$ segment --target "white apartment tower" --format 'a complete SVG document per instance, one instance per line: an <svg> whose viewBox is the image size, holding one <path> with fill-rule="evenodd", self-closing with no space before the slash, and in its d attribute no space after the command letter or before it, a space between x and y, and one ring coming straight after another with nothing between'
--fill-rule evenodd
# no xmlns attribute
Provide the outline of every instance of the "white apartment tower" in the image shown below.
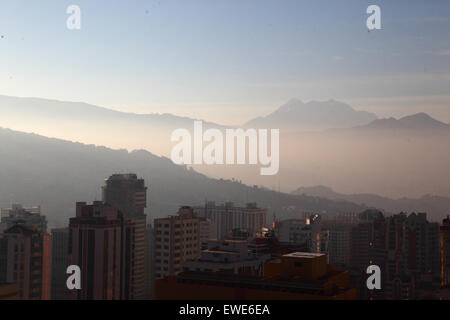
<svg viewBox="0 0 450 320"><path fill-rule="evenodd" d="M216 205L214 201L209 201L203 206L195 207L194 210L198 217L203 218L210 219L214 226L212 238L222 239L232 231L232 230L237 229L247 230L251 236L256 236L266 224L267 209L262 208L258 208L256 203L249 203L244 207L236 207L233 202L228 202L222 205Z"/></svg>
<svg viewBox="0 0 450 320"><path fill-rule="evenodd" d="M155 279L160 279L169 276L174 276L181 272L183 264L187 260L194 260L200 258L200 219L195 216L192 208L188 207L183 207L178 210L178 215L165 218L155 219L154 224L155 239L154 254L154 271Z"/></svg>

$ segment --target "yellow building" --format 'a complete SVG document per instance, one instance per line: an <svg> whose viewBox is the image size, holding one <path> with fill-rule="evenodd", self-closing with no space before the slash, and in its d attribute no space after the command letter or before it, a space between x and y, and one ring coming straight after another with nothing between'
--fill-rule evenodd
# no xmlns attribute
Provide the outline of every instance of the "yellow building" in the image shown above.
<svg viewBox="0 0 450 320"><path fill-rule="evenodd" d="M258 277L220 273L182 273L175 277L169 277L155 281L155 298L163 300L180 300L184 299L199 300L331 300L339 299L344 300L356 300L356 290L349 288L349 272L335 270L326 263L326 256L322 254L297 252L285 255L279 259L268 261L265 265L264 276Z"/></svg>

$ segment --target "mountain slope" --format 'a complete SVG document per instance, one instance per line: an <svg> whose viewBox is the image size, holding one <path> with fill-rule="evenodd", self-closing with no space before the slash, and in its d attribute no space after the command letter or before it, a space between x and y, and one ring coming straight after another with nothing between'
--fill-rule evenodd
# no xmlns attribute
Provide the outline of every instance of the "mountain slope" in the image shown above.
<svg viewBox="0 0 450 320"><path fill-rule="evenodd" d="M408 212L427 212L430 218L439 222L448 214L450 214L450 197L446 197L426 195L417 199L407 198L393 199L373 194L344 194L335 192L331 188L323 186L316 186L312 187L301 187L294 191L293 194L300 195L305 195L326 198L332 200L341 200L353 202L357 204L364 205L371 207L381 207L391 213Z"/></svg>
<svg viewBox="0 0 450 320"><path fill-rule="evenodd" d="M271 222L272 214L276 213L278 218L295 216L305 211L334 213L341 212L358 212L364 210L364 207L343 201L334 201L306 196L297 196L280 193L257 187L250 187L235 181L211 179L194 171L173 164L169 159L153 155L149 152L140 150L131 152L124 150L117 150L48 138L32 134L27 134L6 129L0 129L0 207L5 207L14 202L32 205L40 204L52 225L65 225L69 217L74 215L75 201L91 201L102 198L100 190L105 178L114 173L133 172L144 178L149 189L148 201L149 207L148 212L152 218L173 214L179 205L198 205L204 203L205 199L219 201L233 201L240 204L247 202L256 202L261 206L269 208L268 222Z"/></svg>
<svg viewBox="0 0 450 320"><path fill-rule="evenodd" d="M377 120L366 126L321 131L285 130L280 125L280 170L277 176L261 176L259 172L260 166L237 166L209 165L195 166L195 170L211 177L229 179L237 178L250 185L261 185L274 189L289 191L297 188L299 184L306 185L333 185L336 189L359 191L378 194L392 198L407 197L416 198L429 193L450 196L450 151L449 147L450 131L445 129L427 129L447 126L422 114L397 120L393 118L386 122L393 123L384 130L382 124L385 120ZM7 127L17 131L32 132L45 136L67 140L104 146L115 149L146 149L159 156L170 156L171 150L176 143L171 141L171 132L178 127L193 130L193 120L169 115L140 115L124 113L81 103L69 103L40 99L0 98L0 127ZM333 109L334 102L330 101L329 106ZM297 125L296 118L292 117L294 124ZM224 129L214 124L208 124L212 126ZM289 113L285 109L281 114ZM272 127L266 123L264 127ZM397 129L403 127L410 129Z"/></svg>
<svg viewBox="0 0 450 320"><path fill-rule="evenodd" d="M419 114L410 115L399 119L391 118L379 119L375 120L368 124L364 126L360 126L353 129L362 130L392 131L404 131L410 133L416 132L420 133L425 132L435 133L444 132L450 132L450 125L439 121L431 117L425 113L417 113Z"/></svg>
<svg viewBox="0 0 450 320"><path fill-rule="evenodd" d="M166 121L165 125L171 125L176 126L187 123L191 123L195 119L168 114L139 114L123 112L97 106L82 102L71 102L37 98L23 98L0 95L0 113L3 115L16 113L17 114L26 115L30 117L39 116L37 117L60 119L67 118L75 120L128 120L162 124L161 121Z"/></svg>
<svg viewBox="0 0 450 320"><path fill-rule="evenodd" d="M18 131L31 132L46 136L55 137L67 140L106 146L114 148L135 149L144 149L149 150L158 155L170 156L171 134L175 129L184 128L192 130L194 119L167 114L138 114L122 112L79 102L67 102L36 98L23 98L0 96L0 127L6 127ZM222 126L214 123L204 122L204 128L213 127L221 130Z"/></svg>
<svg viewBox="0 0 450 320"><path fill-rule="evenodd" d="M376 119L374 114L364 111L357 111L353 109L348 105L334 100L325 101L323 102L313 101L305 103L297 99L292 99L284 105L274 112L265 117L260 117L252 120L245 124L246 127L265 128L278 128L284 130L299 130L354 127L367 124Z"/></svg>

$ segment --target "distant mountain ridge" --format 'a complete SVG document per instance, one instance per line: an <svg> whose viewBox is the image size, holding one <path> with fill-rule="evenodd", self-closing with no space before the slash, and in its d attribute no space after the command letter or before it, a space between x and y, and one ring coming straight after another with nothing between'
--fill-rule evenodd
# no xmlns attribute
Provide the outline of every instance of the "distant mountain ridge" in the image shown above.
<svg viewBox="0 0 450 320"><path fill-rule="evenodd" d="M265 128L278 128L286 130L301 130L316 129L339 128L345 128L354 127L367 124L377 119L375 114L365 111L357 111L347 104L333 100L325 101L313 101L305 103L297 99L292 99L272 113L264 117L259 117L249 121L245 125L246 127Z"/></svg>
<svg viewBox="0 0 450 320"><path fill-rule="evenodd" d="M292 100L280 110L281 118L293 119L290 126L281 121L279 126L263 122L264 128L280 128L280 170L276 177L260 177L257 166L243 166L205 165L195 166L195 170L214 178L235 179L241 180L250 185L261 185L273 189L280 184L283 190L292 190L298 187L300 180L303 185L331 185L343 190L367 190L373 193L384 194L394 197L405 195L415 198L431 192L450 197L450 151L448 144L450 133L446 125L423 114L409 116L402 119L379 119L357 126L346 128L330 129L330 122L324 130L316 130L319 126L300 126L295 115L298 108L296 100ZM183 128L193 132L193 119L162 114L142 115L111 110L83 103L54 101L45 99L0 97L0 126L21 132L32 132L43 136L118 149L133 150L149 150L153 155L170 157L173 146L177 143L170 139L174 129ZM299 109L326 110L346 110L352 115L355 111L348 106L335 107L338 102L332 100L319 107L311 106ZM226 128L218 124L204 122L204 130L213 127L222 130ZM316 117L317 123L324 125L323 118Z"/></svg>
<svg viewBox="0 0 450 320"><path fill-rule="evenodd" d="M82 102L72 102L46 99L42 98L25 98L6 96L0 95L0 112L19 112L31 116L36 115L49 118L55 117L58 118L62 117L75 119L82 118L97 120L101 119L108 120L120 118L136 121L172 121L172 124L178 125L183 123L190 122L197 120L192 118L179 116L167 113L159 114L161 113L140 114L120 111L111 109ZM217 126L221 125L205 121L203 122Z"/></svg>
<svg viewBox="0 0 450 320"><path fill-rule="evenodd" d="M23 98L0 96L0 126L23 132L32 132L46 136L50 136L72 141L76 141L130 150L135 149L144 149L149 150L158 155L170 156L171 142L171 133L179 128L193 129L194 119L170 114L137 114L113 110L81 102L71 102L59 101L37 98ZM220 124L204 121L203 124L204 128L213 128L224 129Z"/></svg>
<svg viewBox="0 0 450 320"><path fill-rule="evenodd" d="M0 128L0 207L8 207L12 201L26 205L41 205L44 214L48 217L51 225L65 225L69 217L74 215L75 201L92 201L101 199L100 189L105 178L114 173L127 173L132 172L145 179L148 190L148 212L151 218L168 216L175 213L180 205L201 205L206 200L214 200L218 202L233 201L241 205L247 202L257 202L259 206L268 208L269 212L267 219L270 224L272 215L276 213L278 218L299 217L301 212L324 212L331 214L342 212L362 212L366 207L343 201L334 201L306 196L300 197L259 187L251 187L235 181L211 178L183 166L174 165L169 159L156 156L147 151L139 150L131 152L72 142Z"/></svg>
<svg viewBox="0 0 450 320"><path fill-rule="evenodd" d="M428 213L429 217L439 222L447 215L450 214L450 197L426 195L416 199L408 198L393 199L373 194L344 194L335 192L333 189L325 186L314 186L312 187L301 187L291 193L291 194L312 196L335 200L343 200L370 207L383 208L391 213L408 212L424 212Z"/></svg>
<svg viewBox="0 0 450 320"><path fill-rule="evenodd" d="M353 129L372 130L386 130L390 131L395 130L399 130L411 132L442 131L450 131L450 125L443 122L437 120L425 113L419 113L396 119L392 117L390 118L379 119L375 120L368 124L364 126L360 126Z"/></svg>

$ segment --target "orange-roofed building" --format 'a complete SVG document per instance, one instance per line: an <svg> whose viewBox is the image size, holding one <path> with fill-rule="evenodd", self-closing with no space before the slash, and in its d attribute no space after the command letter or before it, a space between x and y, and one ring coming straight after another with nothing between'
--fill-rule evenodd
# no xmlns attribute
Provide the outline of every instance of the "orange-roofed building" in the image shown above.
<svg viewBox="0 0 450 320"><path fill-rule="evenodd" d="M163 300L180 300L184 299L197 300L331 300L356 300L356 290L349 287L349 272L335 270L326 263L326 255L318 253L311 253L297 252L284 255L279 259L272 260L265 263L263 276L236 275L224 273L184 272L175 277L169 277L155 281L155 298Z"/></svg>

